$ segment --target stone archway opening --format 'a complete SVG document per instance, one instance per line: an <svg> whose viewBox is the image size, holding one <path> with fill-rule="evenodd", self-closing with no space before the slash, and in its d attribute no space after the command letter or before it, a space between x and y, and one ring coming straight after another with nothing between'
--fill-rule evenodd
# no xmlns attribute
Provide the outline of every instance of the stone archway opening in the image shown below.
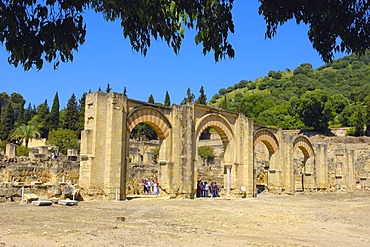
<svg viewBox="0 0 370 247"><path fill-rule="evenodd" d="M254 152L254 167L255 185L256 195L257 195L268 189L268 182L270 159L270 153L268 149L264 143L262 142L258 142L255 147Z"/></svg>
<svg viewBox="0 0 370 247"><path fill-rule="evenodd" d="M155 187L154 182L158 180L159 166L158 159L161 143L155 130L151 126L151 125L144 122L139 122L132 130L130 134L129 145L129 158L126 173L127 171L126 190L128 195L155 194Z"/></svg>
<svg viewBox="0 0 370 247"><path fill-rule="evenodd" d="M196 191L196 197L210 197L219 195L212 188L216 188L216 184L220 188L224 188L224 157L225 147L220 135L214 127L208 127L201 133L198 139L196 163L197 164L195 168L197 176Z"/></svg>
<svg viewBox="0 0 370 247"><path fill-rule="evenodd" d="M128 116L127 125L128 136L130 136L127 149L129 150L128 165L126 171L126 190L127 194L142 194L157 195L159 190L158 186L160 178L160 161L161 151L165 141L169 134L171 126L166 118L158 111L150 107L144 107L133 110Z"/></svg>
<svg viewBox="0 0 370 247"><path fill-rule="evenodd" d="M313 149L311 144L307 138L303 136L299 136L294 140L293 145L293 174L294 192L303 192L309 190L313 190L315 187L316 181L315 183L314 162L314 154Z"/></svg>
<svg viewBox="0 0 370 247"><path fill-rule="evenodd" d="M256 131L254 135L253 146L253 156L254 160L253 165L254 195L256 196L266 190L280 190L279 175L276 170L276 156L275 154L279 145L276 138L273 133L265 129L261 129Z"/></svg>
<svg viewBox="0 0 370 247"><path fill-rule="evenodd" d="M218 158L215 162L219 162L218 168L210 166L209 172L207 177L211 182L215 182L220 191L219 195L229 197L233 182L231 181L236 177L232 168L233 167L235 152L233 132L232 131L230 125L226 119L221 115L211 113L204 116L199 120L196 129L196 141L195 139L196 149L194 172L194 184L196 185L195 192L197 196L197 186L204 174L199 173L198 167L204 163L198 161L199 153L199 149L202 145L202 139L210 131L215 139L213 141L215 145L213 148L217 148Z"/></svg>

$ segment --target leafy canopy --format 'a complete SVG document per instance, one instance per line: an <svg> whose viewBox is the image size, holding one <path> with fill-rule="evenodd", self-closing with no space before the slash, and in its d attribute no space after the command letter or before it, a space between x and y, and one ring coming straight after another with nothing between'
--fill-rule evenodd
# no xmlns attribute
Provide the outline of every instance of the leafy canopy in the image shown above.
<svg viewBox="0 0 370 247"><path fill-rule="evenodd" d="M187 28L196 30L195 43L203 45L204 55L212 50L216 61L226 56L233 57L235 52L227 40L230 32L234 32L231 10L233 5L233 0L192 0L188 1L178 0L141 0L129 1L107 0L48 0L44 1L28 0L1 0L0 5L0 42L10 54L8 62L16 67L20 64L26 71L34 67L41 69L45 61L54 63L54 69L61 62L73 61L73 53L85 42L86 26L83 16L85 11L89 9L102 14L107 21L120 21L123 31L123 36L129 40L133 49L145 55L151 44L152 38L164 40L174 51L178 53Z"/></svg>
<svg viewBox="0 0 370 247"><path fill-rule="evenodd" d="M319 53L324 61L327 62L332 60L334 51L338 51L350 53L364 53L370 46L370 5L368 0L351 0L339 1L335 0L315 1L305 0L301 1L281 0L258 0L262 3L259 8L259 14L263 15L267 25L266 37L271 38L276 35L278 26L282 25L291 19L295 19L298 24L303 23L309 25L308 36L314 47ZM339 40L339 45L336 41Z"/></svg>

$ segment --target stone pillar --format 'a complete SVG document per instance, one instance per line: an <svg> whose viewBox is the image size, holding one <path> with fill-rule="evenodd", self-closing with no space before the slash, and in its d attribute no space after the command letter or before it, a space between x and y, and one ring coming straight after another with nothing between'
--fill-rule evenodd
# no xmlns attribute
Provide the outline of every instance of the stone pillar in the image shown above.
<svg viewBox="0 0 370 247"><path fill-rule="evenodd" d="M243 117L245 120L244 138L243 138L244 165L245 167L244 172L245 176L246 194L248 196L254 196L255 194L255 189L256 183L255 185L254 168L254 156L253 135L254 135L253 128L253 120L244 116Z"/></svg>
<svg viewBox="0 0 370 247"><path fill-rule="evenodd" d="M290 136L286 135L287 136L283 136L281 145L285 148L280 148L280 152L282 152L281 156L283 157L282 159L284 163L282 166L283 168L282 175L284 183L283 184L285 191L285 193L290 194L294 194L294 179L293 158L293 148L292 139Z"/></svg>
<svg viewBox="0 0 370 247"><path fill-rule="evenodd" d="M348 189L352 191L354 189L356 182L355 184L355 179L354 162L354 150L347 150L347 168L346 181L346 185Z"/></svg>
<svg viewBox="0 0 370 247"><path fill-rule="evenodd" d="M226 197L229 198L230 196L231 179L231 172L232 164L224 164L224 166L226 169Z"/></svg>
<svg viewBox="0 0 370 247"><path fill-rule="evenodd" d="M325 144L317 144L315 148L315 167L316 185L318 190L327 190L329 187L328 179L328 175L327 158L327 145Z"/></svg>
<svg viewBox="0 0 370 247"><path fill-rule="evenodd" d="M13 144L10 143L6 145L6 151L5 155L9 158L15 158L16 156L16 146L17 145Z"/></svg>
<svg viewBox="0 0 370 247"><path fill-rule="evenodd" d="M46 146L41 146L37 148L39 149L38 150L39 154L42 154L46 156L47 158L48 156L48 147Z"/></svg>

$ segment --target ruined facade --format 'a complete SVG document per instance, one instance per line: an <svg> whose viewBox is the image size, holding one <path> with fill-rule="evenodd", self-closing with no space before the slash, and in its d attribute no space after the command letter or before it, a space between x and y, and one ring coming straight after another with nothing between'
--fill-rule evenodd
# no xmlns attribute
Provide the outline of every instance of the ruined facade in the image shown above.
<svg viewBox="0 0 370 247"><path fill-rule="evenodd" d="M328 143L317 141L313 142L306 136L301 134L297 131L286 131L260 126L244 115L207 106L189 103L184 105L168 107L160 106L130 99L121 94L98 92L86 95L85 125L81 138L80 169L79 186L85 189L96 188L102 189L106 195L113 197L118 189L121 200L126 198L126 184L130 157L129 146L129 134L138 123L143 122L149 124L156 132L160 140L160 147L158 160L159 166L158 178L163 192L172 197L194 198L196 183L199 178L197 148L199 144L199 138L203 131L210 127L217 131L221 139L224 151L222 164L223 172L223 186L226 197L243 195L252 196L256 194L258 187L263 187L273 192L293 194L297 191L329 190L333 185L337 187L354 188L359 181L368 179L367 169L356 169L355 161L358 157L354 150L348 147L335 151L329 150Z"/></svg>

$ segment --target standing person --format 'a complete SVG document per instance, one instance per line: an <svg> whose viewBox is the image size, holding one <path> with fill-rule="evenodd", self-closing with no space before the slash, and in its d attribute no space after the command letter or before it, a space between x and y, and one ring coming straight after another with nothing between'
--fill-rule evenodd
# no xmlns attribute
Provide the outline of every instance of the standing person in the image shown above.
<svg viewBox="0 0 370 247"><path fill-rule="evenodd" d="M145 195L146 191L146 181L144 180L142 180L143 192Z"/></svg>
<svg viewBox="0 0 370 247"><path fill-rule="evenodd" d="M152 194L155 194L156 193L155 190L156 183L154 182L154 178L151 183Z"/></svg>
<svg viewBox="0 0 370 247"><path fill-rule="evenodd" d="M152 180L152 194L153 194L157 195L157 189L158 191L157 185L156 181L155 183L154 180Z"/></svg>
<svg viewBox="0 0 370 247"><path fill-rule="evenodd" d="M156 195L158 198L159 190L159 184L158 180L155 181L156 185Z"/></svg>
<svg viewBox="0 0 370 247"><path fill-rule="evenodd" d="M209 186L205 180L204 185L204 197L208 197Z"/></svg>
<svg viewBox="0 0 370 247"><path fill-rule="evenodd" d="M213 199L215 196L214 183L215 182L212 182L210 188L211 186L211 195Z"/></svg>
<svg viewBox="0 0 370 247"><path fill-rule="evenodd" d="M199 198L200 196L200 180L198 180L197 183L196 193L196 197Z"/></svg>
<svg viewBox="0 0 370 247"><path fill-rule="evenodd" d="M151 186L150 180L148 179L146 183L147 193L150 194Z"/></svg>
<svg viewBox="0 0 370 247"><path fill-rule="evenodd" d="M200 191L200 197L203 197L203 191L204 189L203 182L200 182L200 187L199 185Z"/></svg>
<svg viewBox="0 0 370 247"><path fill-rule="evenodd" d="M215 180L214 185L215 189L214 187L215 193L215 197L219 197L219 187L216 181Z"/></svg>

